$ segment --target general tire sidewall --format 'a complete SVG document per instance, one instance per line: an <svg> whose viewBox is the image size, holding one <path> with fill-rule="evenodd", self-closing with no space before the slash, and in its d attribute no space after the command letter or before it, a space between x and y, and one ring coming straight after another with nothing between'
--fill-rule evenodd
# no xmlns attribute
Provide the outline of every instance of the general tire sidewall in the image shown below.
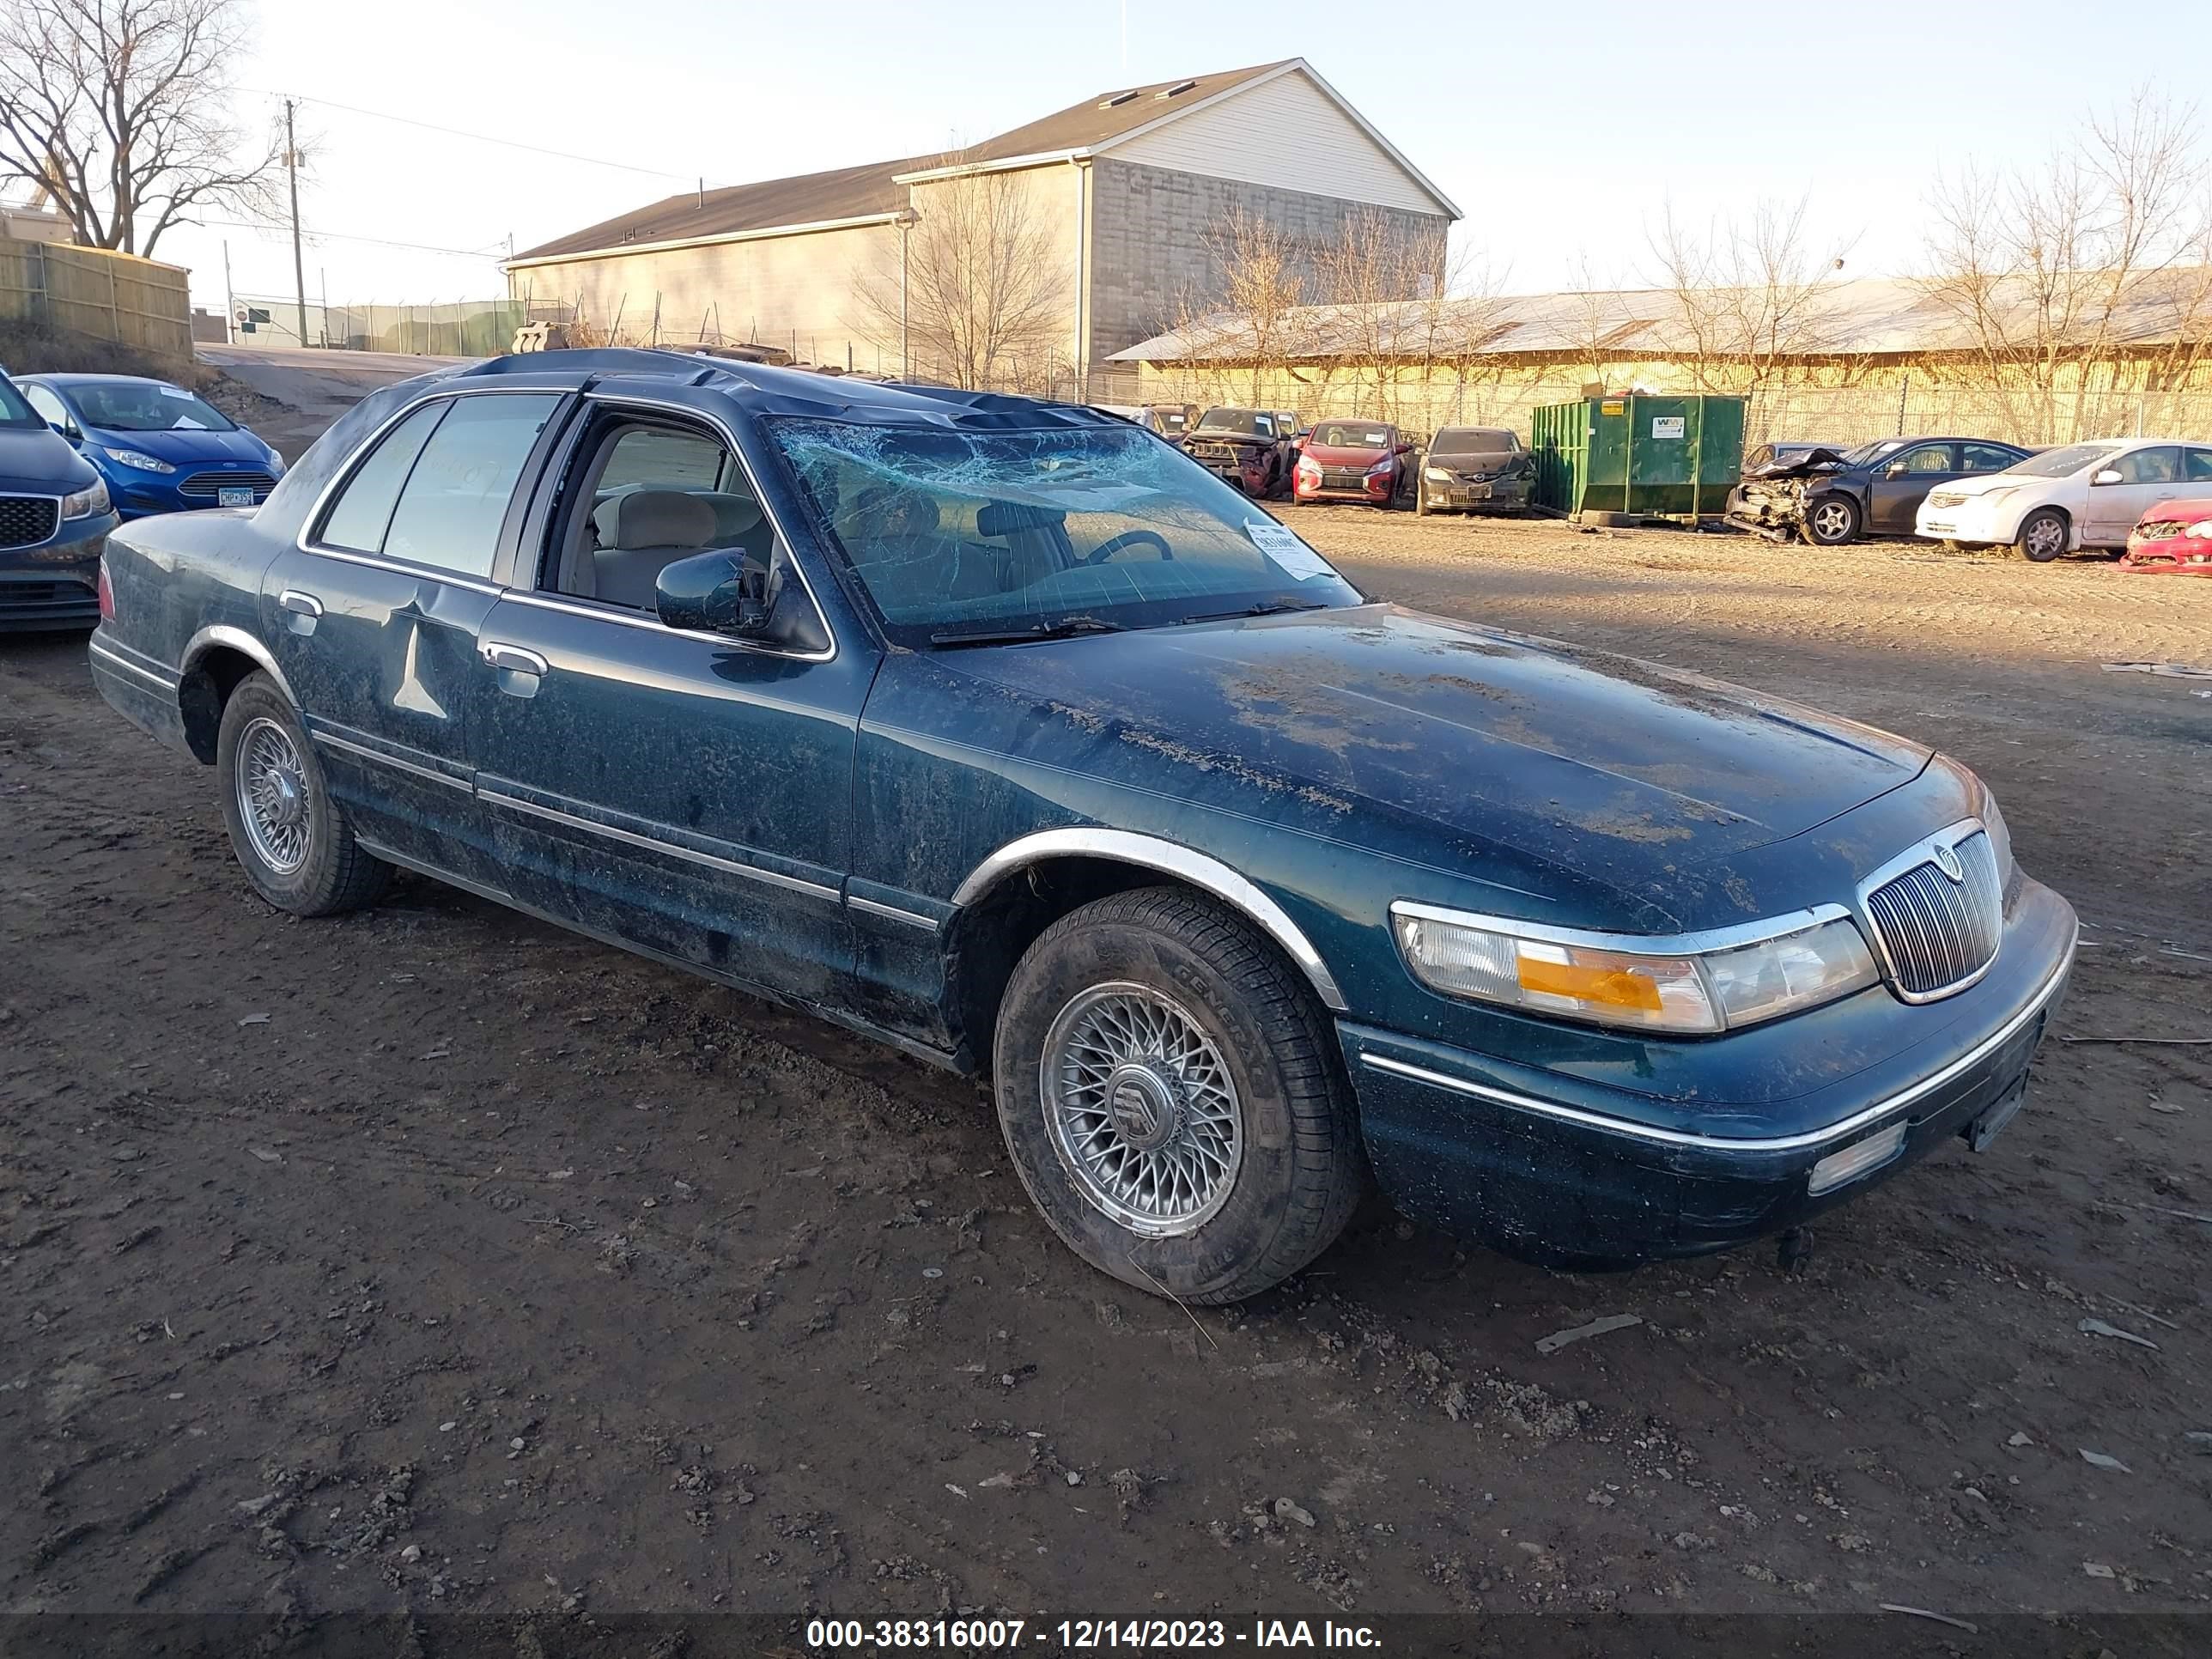
<svg viewBox="0 0 2212 1659"><path fill-rule="evenodd" d="M338 820L320 763L295 709L270 680L258 675L241 684L225 705L218 735L217 770L226 825L235 856L256 890L270 903L289 911L311 910L327 902L338 884ZM299 870L288 873L275 871L258 854L244 826L237 786L237 751L244 731L256 718L268 718L284 728L299 755L307 794L309 849Z"/></svg>
<svg viewBox="0 0 2212 1659"><path fill-rule="evenodd" d="M1813 530L1813 539L1819 546L1844 546L1856 539L1860 528L1860 515L1855 504L1846 497L1830 495L1815 498L1806 509L1806 520L1809 529L1817 522L1818 516L1823 509L1831 507L1839 507L1846 516L1843 533L1832 536L1821 534L1817 529Z"/></svg>
<svg viewBox="0 0 2212 1659"><path fill-rule="evenodd" d="M2052 509L2044 508L2033 511L2021 523L2017 539L2021 554L2032 562L2051 562L2065 552L2068 538L2066 520ZM2060 531L2056 545L2051 552L2039 554L2031 550L2031 532L2035 524L2045 520L2055 520Z"/></svg>
<svg viewBox="0 0 2212 1659"><path fill-rule="evenodd" d="M1001 1127L1024 1187L1055 1232L1085 1260L1135 1286L1197 1298L1237 1279L1266 1253L1288 1218L1296 1176L1293 1121L1284 1077L1271 1055L1268 1035L1240 996L1191 947L1169 936L1123 922L1106 922L1063 936L1030 972L1018 971L998 1026L994 1085ZM1152 1238L1128 1231L1091 1205L1064 1166L1044 1113L1039 1070L1045 1040L1060 1011L1085 989L1114 981L1133 981L1164 991L1196 1018L1219 1049L1234 1080L1243 1112L1243 1153L1230 1198L1193 1233Z"/></svg>

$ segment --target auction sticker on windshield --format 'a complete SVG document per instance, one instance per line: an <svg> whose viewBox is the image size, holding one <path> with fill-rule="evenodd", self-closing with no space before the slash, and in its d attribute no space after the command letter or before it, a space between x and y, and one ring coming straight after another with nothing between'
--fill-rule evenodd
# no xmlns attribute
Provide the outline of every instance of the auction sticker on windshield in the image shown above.
<svg viewBox="0 0 2212 1659"><path fill-rule="evenodd" d="M1248 523L1245 528L1249 537L1262 554L1298 581L1318 576L1335 574L1331 568L1288 527L1279 524Z"/></svg>

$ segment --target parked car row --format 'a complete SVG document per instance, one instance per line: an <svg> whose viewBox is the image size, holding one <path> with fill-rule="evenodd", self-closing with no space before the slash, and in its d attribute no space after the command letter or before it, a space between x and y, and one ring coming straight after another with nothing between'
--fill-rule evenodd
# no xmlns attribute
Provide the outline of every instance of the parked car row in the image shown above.
<svg viewBox="0 0 2212 1659"><path fill-rule="evenodd" d="M1526 507L1534 482L1534 458L1512 431L1504 428L1449 427L1437 430L1425 446L1404 428L1388 421L1329 417L1307 427L1295 412L1218 406L1196 415L1181 447L1222 480L1259 499L1286 498L1295 503L1347 502L1431 513ZM1115 409L1109 411L1135 416L1137 410Z"/></svg>
<svg viewBox="0 0 2212 1659"><path fill-rule="evenodd" d="M1778 541L1799 538L1823 546L1843 546L1867 534L1910 535L1921 503L1931 490L1958 480L2002 471L2026 459L2032 452L2006 442L1954 436L1887 439L1842 450L1824 446L1767 445L1747 459L1741 481L1729 496L1724 516L1730 523Z"/></svg>
<svg viewBox="0 0 2212 1659"><path fill-rule="evenodd" d="M2164 438L2097 440L2038 453L1999 473L1948 483L1927 494L1914 526L1921 537L1966 545L2014 545L2029 560L2042 562L2081 548L2129 549L2140 526L2174 522L2185 499L2212 495L2212 446Z"/></svg>

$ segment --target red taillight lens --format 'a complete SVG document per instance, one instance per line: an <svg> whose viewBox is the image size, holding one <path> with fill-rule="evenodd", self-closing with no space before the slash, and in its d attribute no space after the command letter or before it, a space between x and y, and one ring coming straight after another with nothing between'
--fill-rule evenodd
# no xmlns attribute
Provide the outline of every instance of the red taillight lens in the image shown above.
<svg viewBox="0 0 2212 1659"><path fill-rule="evenodd" d="M99 615L104 622L113 622L115 616L113 597L104 555L98 568L97 595Z"/></svg>

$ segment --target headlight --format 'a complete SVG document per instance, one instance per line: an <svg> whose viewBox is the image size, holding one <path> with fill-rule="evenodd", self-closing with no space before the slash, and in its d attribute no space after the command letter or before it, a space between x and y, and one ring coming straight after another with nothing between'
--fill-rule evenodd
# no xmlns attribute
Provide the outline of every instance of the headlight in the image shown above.
<svg viewBox="0 0 2212 1659"><path fill-rule="evenodd" d="M1373 465L1366 470L1366 477L1372 477L1385 475L1394 469L1395 463L1394 459L1387 459Z"/></svg>
<svg viewBox="0 0 2212 1659"><path fill-rule="evenodd" d="M1999 892L2002 893L2009 886L2015 867L2008 830L1994 798L1985 788L1979 814L1990 840L1996 863Z"/></svg>
<svg viewBox="0 0 2212 1659"><path fill-rule="evenodd" d="M2197 521L2188 526L2185 533L2190 538L2203 539L2212 539L2212 518Z"/></svg>
<svg viewBox="0 0 2212 1659"><path fill-rule="evenodd" d="M1966 504L1970 508L1978 505L1987 506L1996 506L2017 492L2021 486L2008 486L1990 489L1976 497L1970 497Z"/></svg>
<svg viewBox="0 0 2212 1659"><path fill-rule="evenodd" d="M125 448L103 447L102 453L121 465L138 470L158 474L173 473L177 469L173 465L143 452Z"/></svg>
<svg viewBox="0 0 2212 1659"><path fill-rule="evenodd" d="M1880 981L1871 953L1849 916L1808 912L1807 924L1771 938L1688 954L1669 955L1524 937L1503 926L1418 906L1393 906L1401 951L1415 978L1441 993L1544 1014L1662 1032L1706 1034L1754 1024L1835 999Z"/></svg>
<svg viewBox="0 0 2212 1659"><path fill-rule="evenodd" d="M110 497L104 482L96 481L89 488L67 495L63 501L61 516L64 520L102 514L110 510Z"/></svg>
<svg viewBox="0 0 2212 1659"><path fill-rule="evenodd" d="M1429 482L1443 483L1449 483L1454 481L1454 473L1443 469L1431 467L1425 469L1424 477Z"/></svg>

